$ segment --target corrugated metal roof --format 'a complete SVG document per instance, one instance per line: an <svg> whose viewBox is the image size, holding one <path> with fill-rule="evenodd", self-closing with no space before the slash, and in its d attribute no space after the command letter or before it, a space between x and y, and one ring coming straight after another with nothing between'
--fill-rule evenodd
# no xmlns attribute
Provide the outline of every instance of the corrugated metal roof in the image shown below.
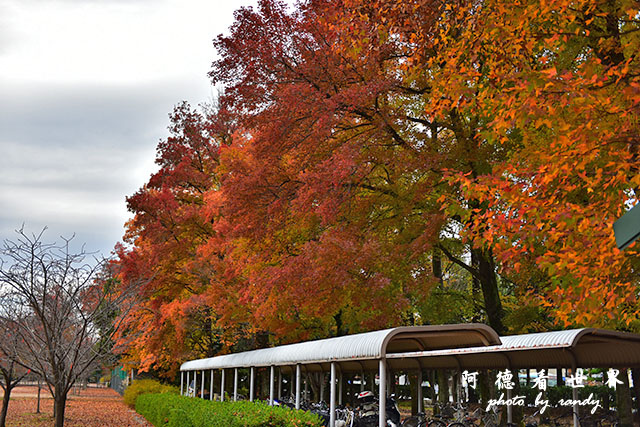
<svg viewBox="0 0 640 427"><path fill-rule="evenodd" d="M581 335L585 333L586 329L574 329L570 330L554 331L549 332L535 333L519 335L505 336L501 337L502 344L498 347L501 349L535 348L542 347L568 347L574 344L577 338Z"/></svg>
<svg viewBox="0 0 640 427"><path fill-rule="evenodd" d="M465 348L410 352L388 355L392 366L400 367L406 365L407 360L421 360L422 366L437 368L486 368L565 367L579 366L586 367L628 367L640 365L640 335L616 331L591 328L577 329L500 337L502 344L478 348Z"/></svg>
<svg viewBox="0 0 640 427"><path fill-rule="evenodd" d="M297 363L306 364L320 364L335 361L341 362L379 359L392 352L442 348L463 347L498 344L500 341L495 331L486 325L478 324L401 327L365 333L286 345L270 348L189 361L182 364L180 371L202 370L241 367L249 367L293 365Z"/></svg>

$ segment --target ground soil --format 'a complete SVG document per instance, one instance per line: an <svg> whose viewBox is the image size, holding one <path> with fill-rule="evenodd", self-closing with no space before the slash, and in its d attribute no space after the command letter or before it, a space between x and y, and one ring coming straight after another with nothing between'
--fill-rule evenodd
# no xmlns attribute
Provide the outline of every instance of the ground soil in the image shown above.
<svg viewBox="0 0 640 427"><path fill-rule="evenodd" d="M147 421L124 404L121 395L109 388L101 388L90 387L83 389L74 389L70 392L65 413L65 427L104 427L108 426L125 427L153 427ZM23 426L28 427L51 427L54 423L53 416L53 400L47 389L43 388L41 395L40 414L36 414L38 386L19 386L12 391L7 420L7 427Z"/></svg>

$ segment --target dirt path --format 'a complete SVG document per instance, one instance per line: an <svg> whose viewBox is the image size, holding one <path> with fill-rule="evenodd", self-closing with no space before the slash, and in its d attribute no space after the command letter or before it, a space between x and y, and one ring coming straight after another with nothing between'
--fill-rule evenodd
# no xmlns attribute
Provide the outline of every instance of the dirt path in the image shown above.
<svg viewBox="0 0 640 427"><path fill-rule="evenodd" d="M121 396L112 389L104 388L88 388L77 394L70 392L65 415L65 427L104 427L108 426L137 427L153 427L148 422L123 403ZM42 389L41 400L41 413L36 415L37 399L37 386L21 386L13 390L9 407L7 422L8 427L22 426L27 427L51 427L53 423L53 401L48 391Z"/></svg>

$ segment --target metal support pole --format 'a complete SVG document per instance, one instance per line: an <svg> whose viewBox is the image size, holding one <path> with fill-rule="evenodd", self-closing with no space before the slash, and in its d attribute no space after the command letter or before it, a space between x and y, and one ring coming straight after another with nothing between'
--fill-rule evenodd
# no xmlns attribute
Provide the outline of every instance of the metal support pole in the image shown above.
<svg viewBox="0 0 640 427"><path fill-rule="evenodd" d="M193 397L197 397L197 380L198 376L197 374L197 370L193 373L194 377L193 381L194 383L193 392Z"/></svg>
<svg viewBox="0 0 640 427"><path fill-rule="evenodd" d="M418 369L417 382L417 397L418 401L417 408L418 412L423 412L424 399L423 398L423 391L422 387L423 377L422 369Z"/></svg>
<svg viewBox="0 0 640 427"><path fill-rule="evenodd" d="M204 394L205 376L205 372L203 369L201 376L201 398L204 399Z"/></svg>
<svg viewBox="0 0 640 427"><path fill-rule="evenodd" d="M193 381L194 385L193 390L193 396L191 397L197 397L197 371L194 371L193 377L194 375Z"/></svg>
<svg viewBox="0 0 640 427"><path fill-rule="evenodd" d="M253 402L254 398L254 383L255 371L255 367L251 367L250 370L250 401Z"/></svg>
<svg viewBox="0 0 640 427"><path fill-rule="evenodd" d="M233 398L234 401L237 401L238 395L238 368L234 368L234 386L233 393L234 397Z"/></svg>
<svg viewBox="0 0 640 427"><path fill-rule="evenodd" d="M386 382L387 376L386 363L385 359L380 359L379 362L379 423L379 427L386 427Z"/></svg>
<svg viewBox="0 0 640 427"><path fill-rule="evenodd" d="M297 363L296 368L296 379L295 400L295 407L296 409L300 409L300 405L301 383L301 365Z"/></svg>
<svg viewBox="0 0 640 427"><path fill-rule="evenodd" d="M274 401L274 392L275 372L275 368L272 364L272 366L270 366L270 371L269 400L269 405L273 407Z"/></svg>
<svg viewBox="0 0 640 427"><path fill-rule="evenodd" d="M190 385L190 372L188 371L186 371L186 395L188 396L190 395L189 391Z"/></svg>
<svg viewBox="0 0 640 427"><path fill-rule="evenodd" d="M360 391L364 391L365 389L365 373L363 368L361 371L361 380Z"/></svg>
<svg viewBox="0 0 640 427"><path fill-rule="evenodd" d="M183 391L184 387L184 371L181 371L180 380L180 395L182 396L184 395Z"/></svg>
<svg viewBox="0 0 640 427"><path fill-rule="evenodd" d="M507 421L508 423L512 423L513 415L513 405L507 405ZM507 400L510 400L512 396L512 392L511 388L506 390L507 394ZM516 374L517 376L517 371Z"/></svg>
<svg viewBox="0 0 640 427"><path fill-rule="evenodd" d="M321 372L320 375L320 401L324 401L324 389L325 377L324 372Z"/></svg>
<svg viewBox="0 0 640 427"><path fill-rule="evenodd" d="M342 405L343 403L343 375L342 370L339 374L338 379L338 405Z"/></svg>
<svg viewBox="0 0 640 427"><path fill-rule="evenodd" d="M221 395L220 400L221 402L224 401L225 389L225 369L222 369L221 372Z"/></svg>
<svg viewBox="0 0 640 427"><path fill-rule="evenodd" d="M210 374L210 399L208 400L213 400L214 390L213 383L214 385L214 371L215 370L211 369Z"/></svg>
<svg viewBox="0 0 640 427"><path fill-rule="evenodd" d="M574 427L578 427L579 425L579 407L577 403L574 403L573 408L573 423ZM577 387L572 387L572 398L574 402L578 402L578 391ZM577 370L574 366L572 369L572 374L575 378L577 375Z"/></svg>
<svg viewBox="0 0 640 427"><path fill-rule="evenodd" d="M278 383L276 399L282 399L282 370L280 366L278 369Z"/></svg>
<svg viewBox="0 0 640 427"><path fill-rule="evenodd" d="M335 427L336 415L336 363L331 361L330 380L330 416L329 427Z"/></svg>

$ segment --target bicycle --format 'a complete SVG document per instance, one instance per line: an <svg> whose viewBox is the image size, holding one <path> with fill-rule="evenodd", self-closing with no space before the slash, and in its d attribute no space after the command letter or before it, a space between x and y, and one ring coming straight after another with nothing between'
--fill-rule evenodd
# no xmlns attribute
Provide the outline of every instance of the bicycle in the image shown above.
<svg viewBox="0 0 640 427"><path fill-rule="evenodd" d="M612 411L608 412L605 412L605 413L601 415L600 421L600 425L604 427L617 427L620 425L620 421L616 414Z"/></svg>
<svg viewBox="0 0 640 427"><path fill-rule="evenodd" d="M340 407L336 409L336 427L353 427L355 419L355 411L345 406L344 407Z"/></svg>
<svg viewBox="0 0 640 427"><path fill-rule="evenodd" d="M477 409L470 413L466 407L459 405L458 415L455 422L449 424L449 426L456 427L472 427L481 425L482 415L483 411L481 407L478 407Z"/></svg>
<svg viewBox="0 0 640 427"><path fill-rule="evenodd" d="M525 427L538 427L538 421L537 416L540 415L540 411L538 408L533 414L524 416Z"/></svg>
<svg viewBox="0 0 640 427"><path fill-rule="evenodd" d="M602 414L586 414L578 417L578 423L580 427L617 427L619 424L619 420L615 414L611 413L606 413Z"/></svg>
<svg viewBox="0 0 640 427"><path fill-rule="evenodd" d="M437 408L439 414L428 417L425 412L420 412L414 416L407 418L402 422L401 427L447 427L455 423L454 416L454 410L450 403L441 404L437 402L434 406L434 412ZM452 427L459 427L461 426L455 425Z"/></svg>
<svg viewBox="0 0 640 427"><path fill-rule="evenodd" d="M447 423L446 423L440 419L427 417L426 413L420 411L419 413L406 419L402 422L401 427L447 427Z"/></svg>
<svg viewBox="0 0 640 427"><path fill-rule="evenodd" d="M567 411L562 412L558 415L554 416L549 415L544 421L544 425L548 425L552 427L565 427L573 424L573 411L569 409L568 413Z"/></svg>

